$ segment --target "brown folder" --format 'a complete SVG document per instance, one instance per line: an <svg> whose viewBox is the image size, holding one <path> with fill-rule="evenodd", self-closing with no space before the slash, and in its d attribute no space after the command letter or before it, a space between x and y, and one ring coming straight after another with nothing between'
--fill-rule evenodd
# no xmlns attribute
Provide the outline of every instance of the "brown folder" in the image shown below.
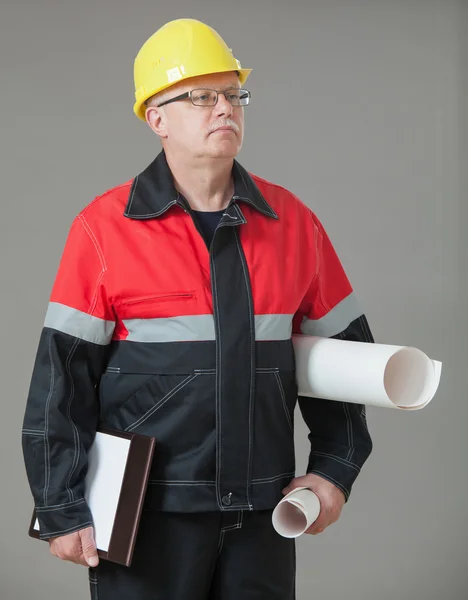
<svg viewBox="0 0 468 600"><path fill-rule="evenodd" d="M103 550L98 547L98 554L100 558L126 566L130 566L132 559L137 534L155 446L155 438L138 434L106 429L98 429L98 433L125 439L130 441L122 482L118 496L117 508L113 522L107 549ZM29 536L40 540L40 535L35 510L34 510L29 529Z"/></svg>

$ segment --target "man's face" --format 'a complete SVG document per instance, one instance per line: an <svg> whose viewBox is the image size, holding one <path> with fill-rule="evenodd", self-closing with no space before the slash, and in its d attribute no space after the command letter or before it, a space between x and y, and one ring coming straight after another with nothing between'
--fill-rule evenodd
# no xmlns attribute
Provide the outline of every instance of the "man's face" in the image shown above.
<svg viewBox="0 0 468 600"><path fill-rule="evenodd" d="M165 149L196 158L234 158L242 147L244 124L244 109L240 106L232 106L223 94L219 94L217 104L210 107L193 105L190 98L165 105L160 113L161 117L162 135ZM240 87L237 73L229 72L191 78L173 86L165 96L166 100L195 89L213 89L219 91Z"/></svg>

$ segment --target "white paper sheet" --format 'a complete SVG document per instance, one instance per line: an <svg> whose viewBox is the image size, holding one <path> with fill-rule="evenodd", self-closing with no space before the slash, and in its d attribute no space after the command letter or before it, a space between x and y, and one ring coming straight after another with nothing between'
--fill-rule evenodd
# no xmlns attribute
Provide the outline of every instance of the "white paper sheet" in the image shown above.
<svg viewBox="0 0 468 600"><path fill-rule="evenodd" d="M291 538L296 538L305 532L313 523L318 517L320 513L320 502L318 496L308 488L300 487L285 495L275 508L272 514L272 522L273 526L278 533L284 537Z"/></svg>
<svg viewBox="0 0 468 600"><path fill-rule="evenodd" d="M98 431L88 456L89 465L85 483L85 496L91 511L95 527L95 536L97 548L103 551L108 551L111 536L130 446L130 440L103 433ZM36 518L34 529L39 530L39 524Z"/></svg>
<svg viewBox="0 0 468 600"><path fill-rule="evenodd" d="M418 348L341 340L303 335L293 335L296 363L296 372L299 395L380 407L395 408L403 410L418 410L427 405L435 395L440 381L442 363L431 359Z"/></svg>

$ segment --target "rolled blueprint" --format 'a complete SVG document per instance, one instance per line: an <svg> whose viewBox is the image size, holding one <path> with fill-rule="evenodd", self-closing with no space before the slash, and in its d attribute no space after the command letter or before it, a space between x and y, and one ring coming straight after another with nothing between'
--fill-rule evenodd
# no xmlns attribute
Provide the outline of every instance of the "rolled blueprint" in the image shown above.
<svg viewBox="0 0 468 600"><path fill-rule="evenodd" d="M418 410L427 405L435 395L440 381L442 363L431 359L418 348L342 340L304 335L292 335L296 360L296 373L299 395L380 407L394 408L404 410Z"/></svg>
<svg viewBox="0 0 468 600"><path fill-rule="evenodd" d="M294 538L299 536L305 532L313 523L318 518L320 511L320 502L318 496L308 488L301 487L289 492L278 504L275 508L272 514L272 522L275 529L281 536L289 538Z"/></svg>

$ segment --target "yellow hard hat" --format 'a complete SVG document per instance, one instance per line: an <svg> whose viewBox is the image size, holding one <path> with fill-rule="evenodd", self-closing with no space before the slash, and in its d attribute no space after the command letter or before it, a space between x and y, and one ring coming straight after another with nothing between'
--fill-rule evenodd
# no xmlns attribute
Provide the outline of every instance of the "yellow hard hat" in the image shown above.
<svg viewBox="0 0 468 600"><path fill-rule="evenodd" d="M194 19L177 19L164 25L149 38L140 49L135 59L134 66L135 97L134 112L141 120L145 121L145 101L155 94L162 91L180 81L191 77L221 72L238 71L241 85L243 85L252 69L242 69L239 61L233 56L232 51L217 32L206 24Z"/></svg>

